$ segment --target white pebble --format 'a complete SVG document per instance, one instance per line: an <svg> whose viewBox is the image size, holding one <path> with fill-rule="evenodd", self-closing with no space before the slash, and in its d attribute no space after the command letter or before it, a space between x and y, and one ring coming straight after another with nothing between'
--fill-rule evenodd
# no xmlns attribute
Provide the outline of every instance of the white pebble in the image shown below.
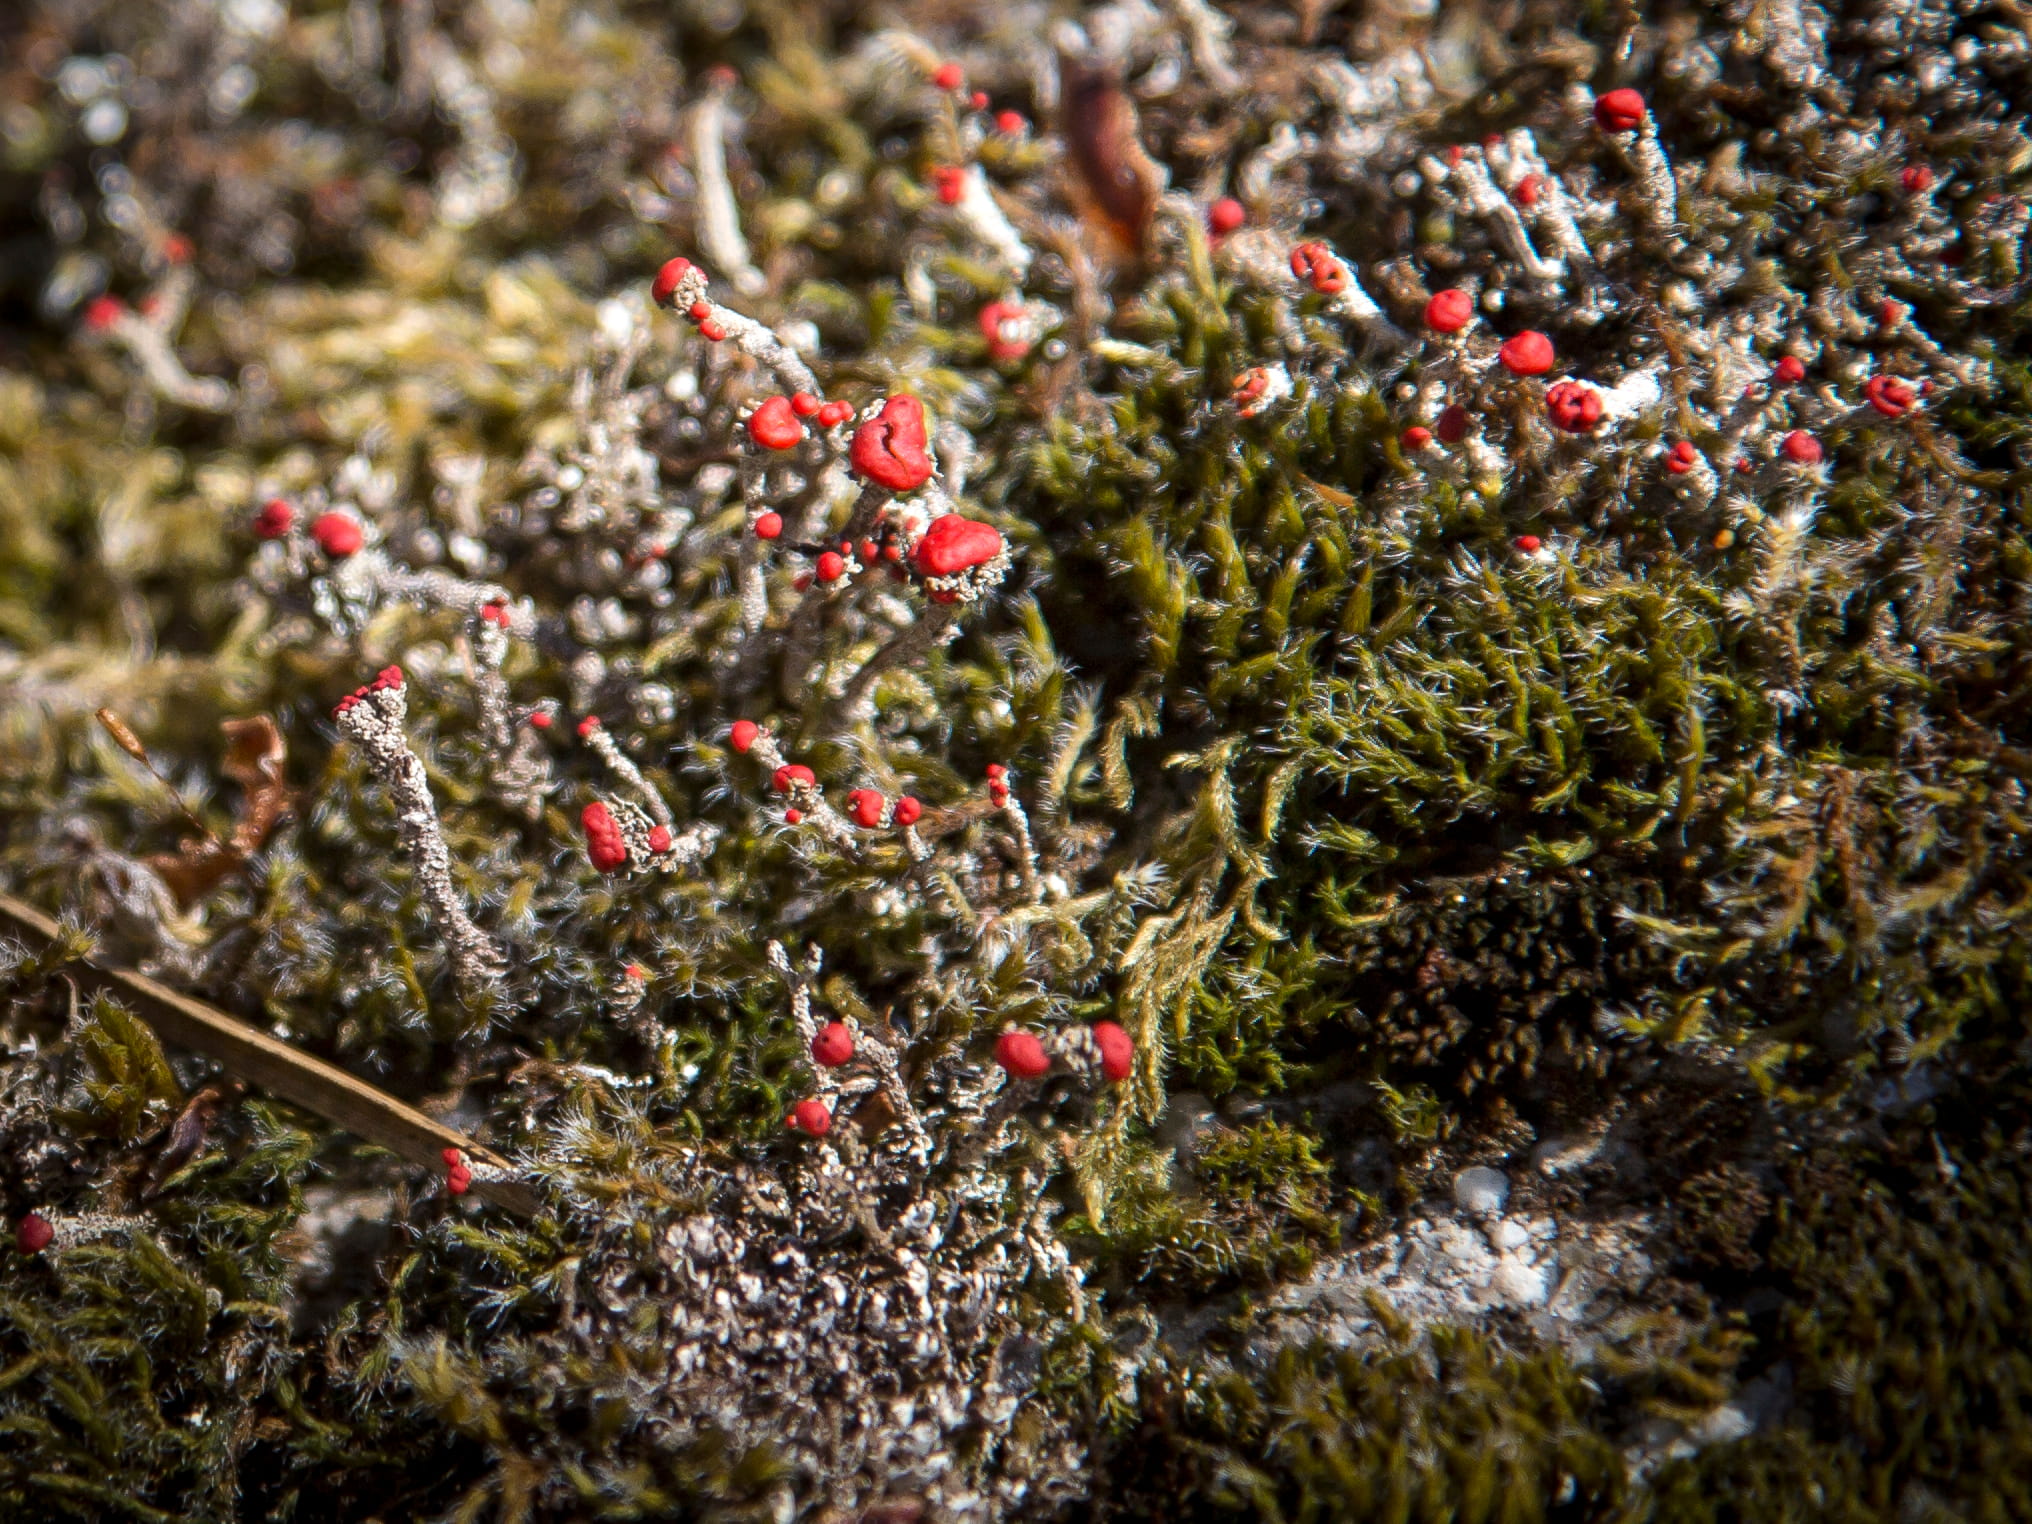
<svg viewBox="0 0 2032 1524"><path fill-rule="evenodd" d="M1509 1194L1509 1182L1501 1172L1486 1166L1474 1166L1459 1172L1454 1183L1455 1204L1463 1211L1475 1215L1495 1214L1502 1210Z"/></svg>

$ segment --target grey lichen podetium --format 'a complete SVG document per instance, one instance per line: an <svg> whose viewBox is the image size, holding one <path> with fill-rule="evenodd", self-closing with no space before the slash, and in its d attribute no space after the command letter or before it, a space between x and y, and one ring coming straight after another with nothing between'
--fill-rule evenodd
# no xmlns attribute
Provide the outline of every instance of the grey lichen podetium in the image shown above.
<svg viewBox="0 0 2032 1524"><path fill-rule="evenodd" d="M335 707L335 717L342 731L365 752L396 803L402 848L414 865L417 882L446 946L460 990L468 996L506 971L504 954L469 917L451 880L449 859L422 761L409 746L405 728L407 709L405 681L400 667L390 666Z"/></svg>

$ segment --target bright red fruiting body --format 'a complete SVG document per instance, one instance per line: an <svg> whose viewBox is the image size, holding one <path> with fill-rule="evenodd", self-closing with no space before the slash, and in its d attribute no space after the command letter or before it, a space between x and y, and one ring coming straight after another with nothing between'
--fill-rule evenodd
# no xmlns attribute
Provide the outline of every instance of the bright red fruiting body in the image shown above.
<svg viewBox="0 0 2032 1524"><path fill-rule="evenodd" d="M1597 124L1605 131L1620 133L1632 131L1642 124L1647 110L1644 98L1637 90L1626 87L1610 91L1598 97L1594 104L1594 117Z"/></svg>
<svg viewBox="0 0 2032 1524"><path fill-rule="evenodd" d="M1465 155L1465 150L1463 146L1458 144L1452 144L1447 147L1445 151L1447 161L1449 165L1456 166L1463 162Z"/></svg>
<svg viewBox="0 0 2032 1524"><path fill-rule="evenodd" d="M667 826L659 824L651 829L648 835L648 844L653 851L660 853L670 850L672 843L672 833Z"/></svg>
<svg viewBox="0 0 2032 1524"><path fill-rule="evenodd" d="M124 305L116 298L109 296L101 296L88 303L83 311L82 320L87 329L96 332L102 332L109 329L118 321L125 311Z"/></svg>
<svg viewBox="0 0 2032 1524"><path fill-rule="evenodd" d="M1871 407L1884 416L1894 418L1902 416L1914 406L1917 400L1917 393L1909 383L1895 376L1880 374L1869 377L1864 386L1865 397Z"/></svg>
<svg viewBox="0 0 2032 1524"><path fill-rule="evenodd" d="M1425 311L1425 321L1428 327L1439 333L1452 334L1464 329L1473 318L1473 301L1466 292L1458 289L1447 289L1437 293L1428 301Z"/></svg>
<svg viewBox="0 0 2032 1524"><path fill-rule="evenodd" d="M1530 534L1525 534L1516 537L1513 543L1516 549L1527 555L1537 553L1542 547L1542 541L1540 537Z"/></svg>
<svg viewBox="0 0 2032 1524"><path fill-rule="evenodd" d="M189 238L179 233L169 233L163 239L160 250L163 259L169 264L179 266L190 262L194 252L194 246Z"/></svg>
<svg viewBox="0 0 2032 1524"><path fill-rule="evenodd" d="M878 791L870 789L857 789L847 794L847 802L850 815L862 828L875 829L882 825L887 809L887 798Z"/></svg>
<svg viewBox="0 0 2032 1524"><path fill-rule="evenodd" d="M985 777L992 781L1001 781L1007 778L1007 769L1005 765L997 763L988 763L984 770Z"/></svg>
<svg viewBox="0 0 2032 1524"><path fill-rule="evenodd" d="M1335 294L1345 289L1348 273L1323 242L1313 241L1299 244L1291 251L1290 262L1294 275L1323 294Z"/></svg>
<svg viewBox="0 0 2032 1524"><path fill-rule="evenodd" d="M686 275L694 268L691 261L678 256L666 262L660 269L653 281L651 290L652 298L657 305L667 307L672 304L676 291Z"/></svg>
<svg viewBox="0 0 2032 1524"><path fill-rule="evenodd" d="M877 417L857 428L849 449L850 464L858 474L893 492L908 492L922 486L932 475L932 464L926 450L927 437L924 410L917 397L900 395L886 399Z"/></svg>
<svg viewBox="0 0 2032 1524"><path fill-rule="evenodd" d="M18 1250L24 1254L35 1254L45 1248L55 1236L53 1226L38 1213L31 1212L24 1215L17 1224L15 1237Z"/></svg>
<svg viewBox="0 0 2032 1524"><path fill-rule="evenodd" d="M698 329L701 336L710 342L718 342L724 339L726 335L725 327L716 320L707 319L699 322Z"/></svg>
<svg viewBox="0 0 2032 1524"><path fill-rule="evenodd" d="M553 722L552 716L546 712L539 710L529 714L528 722L532 727L541 730L546 730L550 728Z"/></svg>
<svg viewBox="0 0 2032 1524"><path fill-rule="evenodd" d="M823 404L816 415L819 426L829 429L845 421L852 416L852 405L842 401L831 401Z"/></svg>
<svg viewBox="0 0 2032 1524"><path fill-rule="evenodd" d="M1528 208L1536 204L1540 197L1545 184L1544 177L1535 173L1525 175L1513 191L1513 199L1517 204Z"/></svg>
<svg viewBox="0 0 2032 1524"><path fill-rule="evenodd" d="M998 131L1006 135L1013 136L1020 134L1027 124L1022 114L1014 110L1005 109L995 116L995 125Z"/></svg>
<svg viewBox="0 0 2032 1524"><path fill-rule="evenodd" d="M822 405L821 399L802 391L792 394L789 400L792 412L801 418L810 417L818 413Z"/></svg>
<svg viewBox="0 0 2032 1524"><path fill-rule="evenodd" d="M962 166L939 166L933 169L933 184L936 195L943 204L956 205L963 195L965 171Z"/></svg>
<svg viewBox="0 0 2032 1524"><path fill-rule="evenodd" d="M479 616L482 622L492 624L504 630L509 628L512 619L505 605L498 602L490 602L480 607Z"/></svg>
<svg viewBox="0 0 2032 1524"><path fill-rule="evenodd" d="M781 515L771 509L758 515L753 524L753 533L758 539L769 541L777 540L782 534L784 525Z"/></svg>
<svg viewBox="0 0 2032 1524"><path fill-rule="evenodd" d="M794 807L786 808L784 816L785 823L793 826L801 823L803 816L802 811Z"/></svg>
<svg viewBox="0 0 2032 1524"><path fill-rule="evenodd" d="M699 300L692 303L686 313L693 322L703 322L712 315L712 308L710 303L704 300Z"/></svg>
<svg viewBox="0 0 2032 1524"><path fill-rule="evenodd" d="M1680 440L1671 447L1666 456L1666 467L1669 472L1676 475L1687 474L1693 470L1697 459L1697 452L1695 447L1690 441Z"/></svg>
<svg viewBox="0 0 2032 1524"><path fill-rule="evenodd" d="M855 1047L851 1033L843 1022L834 1021L821 1028L812 1042L811 1050L814 1061L824 1067L838 1067L850 1061L854 1055Z"/></svg>
<svg viewBox="0 0 2032 1524"><path fill-rule="evenodd" d="M1400 446L1406 453L1421 451L1432 443L1433 435L1431 431L1423 426L1413 425L1405 429L1400 436Z"/></svg>
<svg viewBox="0 0 2032 1524"><path fill-rule="evenodd" d="M1548 417L1555 427L1569 433L1584 433L1593 429L1603 415L1600 395L1592 388L1580 382L1563 381L1548 388L1546 400Z"/></svg>
<svg viewBox="0 0 2032 1524"><path fill-rule="evenodd" d="M284 537L293 525L295 517L294 507L287 501L279 498L270 500L263 505L255 517L252 527L256 536L266 541Z"/></svg>
<svg viewBox="0 0 2032 1524"><path fill-rule="evenodd" d="M749 417L746 426L749 437L762 447L778 451L791 449L803 439L803 425L793 410L789 397L773 396L761 403Z"/></svg>
<svg viewBox="0 0 2032 1524"><path fill-rule="evenodd" d="M591 733L600 728L601 723L598 717L594 715L587 715L579 722L576 728L577 735L582 739L589 737Z"/></svg>
<svg viewBox="0 0 2032 1524"><path fill-rule="evenodd" d="M324 554L333 559L342 559L357 553L364 543L364 531L360 521L343 512L329 511L319 516L312 525L312 536Z"/></svg>
<svg viewBox="0 0 2032 1524"><path fill-rule="evenodd" d="M1469 418L1465 407L1459 404L1450 404L1441 410L1434 430L1441 441L1448 444L1458 444L1465 438L1468 430Z"/></svg>
<svg viewBox="0 0 2032 1524"><path fill-rule="evenodd" d="M1020 303L997 300L984 306L979 315L978 324L993 360L1002 361L1021 359L1029 350L1029 341L1022 333L1020 321L1024 314Z"/></svg>
<svg viewBox="0 0 2032 1524"><path fill-rule="evenodd" d="M1804 379L1806 372L1804 364L1795 356L1787 354L1777 361L1772 374L1773 383L1779 385L1793 385Z"/></svg>
<svg viewBox="0 0 2032 1524"><path fill-rule="evenodd" d="M932 520L912 553L912 564L919 574L928 577L949 577L990 562L1003 552L1004 538L993 526L949 513Z"/></svg>
<svg viewBox="0 0 2032 1524"><path fill-rule="evenodd" d="M832 1114L823 1102L813 1098L799 1102L786 1119L788 1124L793 1130L800 1130L814 1137L822 1137L828 1133L832 1124Z"/></svg>
<svg viewBox="0 0 2032 1524"><path fill-rule="evenodd" d="M730 743L736 752L746 754L751 748L760 733L760 727L752 720L742 719L734 722L730 731Z"/></svg>
<svg viewBox="0 0 2032 1524"><path fill-rule="evenodd" d="M1922 164L1904 166L1900 173L1900 182L1904 190L1911 194L1920 194L1930 189L1934 182L1934 174L1929 166Z"/></svg>
<svg viewBox="0 0 2032 1524"><path fill-rule="evenodd" d="M1823 449L1819 441L1810 433L1796 430L1786 434L1781 442L1781 450L1787 460L1797 464L1808 465L1819 463L1823 457Z"/></svg>
<svg viewBox="0 0 2032 1524"><path fill-rule="evenodd" d="M831 583L837 581L846 574L846 561L838 552L827 551L820 554L815 564L815 576L820 583Z"/></svg>
<svg viewBox="0 0 2032 1524"><path fill-rule="evenodd" d="M581 817L581 825L586 840L589 859L599 872L612 874L627 864L628 850L618 825L605 803L596 800L584 807Z"/></svg>
<svg viewBox="0 0 2032 1524"><path fill-rule="evenodd" d="M1003 1034L998 1040L995 1051L996 1062L1011 1076L1020 1079L1035 1079L1049 1072L1052 1060L1035 1034L1019 1030L1013 1030Z"/></svg>
<svg viewBox="0 0 2032 1524"><path fill-rule="evenodd" d="M1213 202L1208 211L1208 226L1214 236L1223 237L1241 228L1247 222L1247 212L1240 201L1232 197L1224 197Z"/></svg>
<svg viewBox="0 0 2032 1524"><path fill-rule="evenodd" d="M798 784L816 787L815 773L807 766L802 764L785 764L777 769L772 778L773 787L777 793L788 793Z"/></svg>
<svg viewBox="0 0 2032 1524"><path fill-rule="evenodd" d="M1100 1053L1102 1073L1109 1082L1120 1083L1128 1079L1133 1071L1134 1057L1134 1041L1122 1026L1112 1021L1101 1021L1092 1025L1091 1032Z"/></svg>
<svg viewBox="0 0 2032 1524"><path fill-rule="evenodd" d="M1505 341L1499 349L1498 358L1504 366L1514 374L1525 376L1535 376L1547 373L1553 366L1555 359L1554 347L1548 335L1535 330L1526 330Z"/></svg>
<svg viewBox="0 0 2032 1524"><path fill-rule="evenodd" d="M447 1169L447 1188L450 1194L457 1196L466 1194L470 1188L473 1177L470 1168L462 1164L455 1164Z"/></svg>
<svg viewBox="0 0 2032 1524"><path fill-rule="evenodd" d="M895 806L892 818L897 826L907 826L915 823L922 817L922 805L914 796L904 795L899 798Z"/></svg>
<svg viewBox="0 0 2032 1524"><path fill-rule="evenodd" d="M962 67L956 62L949 61L941 65L933 75L933 82L940 90L953 91L959 90L964 78Z"/></svg>

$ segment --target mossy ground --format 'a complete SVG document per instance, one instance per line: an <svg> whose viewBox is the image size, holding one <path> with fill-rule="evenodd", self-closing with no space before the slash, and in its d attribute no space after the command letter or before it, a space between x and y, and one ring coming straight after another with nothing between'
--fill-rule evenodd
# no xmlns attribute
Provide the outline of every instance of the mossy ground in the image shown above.
<svg viewBox="0 0 2032 1524"><path fill-rule="evenodd" d="M1982 235L1992 198L2025 195L2026 153L1992 108L2024 82L1917 115L1854 6L1834 16L1839 123L1775 132L1807 96L1757 52L1728 49L1737 11L1443 7L1437 27L1492 35L1478 89L1405 115L1424 150L1529 121L1578 163L1596 150L1557 126L1564 87L1605 83L1626 32L1647 56L1721 58L1651 93L1675 158L1718 165L1682 220L1742 272L1690 316L1641 248L1606 273L1620 305L1585 327L1520 287L1503 322L1550 327L1577 366L1613 363L1789 293L1788 322L1885 232L1898 168L1919 152L1954 173L1963 266L1914 269L1895 291L1947 351L1993 362L1994 389L1956 388L1902 422L1857 409L1822 433L1832 466L1808 536L1785 539L1785 490L1759 486L1756 519L1685 508L1627 451L1527 451L1495 482L1448 477L1405 455L1399 392L1422 367L1218 263L1196 225L1150 262L1052 285L1067 351L996 367L970 322L1003 278L925 232L934 150L916 117L849 67L868 19L818 6L439 9L454 47L521 49L495 95L521 178L500 216L460 229L432 217L431 178L460 140L446 117L342 82L342 7L295 5L241 115L208 105L217 70L177 50L192 7L51 7L0 48L8 120L0 222L0 875L14 891L96 917L97 951L120 962L164 952L117 918L93 853L171 852L190 827L91 718L117 710L216 829L231 829L218 723L267 712L287 735L296 820L179 931L187 987L505 1145L576 1125L587 1177L620 1201L648 1151L774 1145L801 1061L762 953L785 926L829 949L829 1005L960 1049L1009 1022L1117 1017L1163 1053L1136 1119L1076 1160L1063 1226L1111 1317L1225 1297L1236 1332L1122 1368L1098 1317L1052 1352L1047 1386L1093 1433L1095 1518L1712 1520L2028 1518L2026 1015L2032 992L2025 772L2032 763L2032 309L2012 241ZM732 513L672 562L672 605L630 676L667 686L668 704L619 715L678 812L729 828L702 871L618 888L585 868L570 793L525 822L487 797L451 618L395 608L346 640L310 638L248 611L246 517L261 494L305 492L360 449L391 476L404 534L451 532L454 463L480 459L492 546L517 591L564 605L592 574L510 512L534 490L521 462L565 442L598 302L697 240L687 205L642 212L687 89L724 61L750 92L735 185L779 315L815 324L839 389L912 389L975 439L968 494L1018 551L1013 581L949 649L881 684L881 724L834 725L818 691L785 700L778 723L818 772L952 799L998 760L1044 789L1066 872L1114 899L1038 953L921 965L932 911L869 916L894 867L810 855L735 807L726 782ZM565 1491L589 1517L742 1517L771 1484L770 1457L661 1448L629 1423L655 1310L636 1344L560 1357L581 1250L558 1222L456 1221L396 1163L257 1096L232 1107L133 1240L10 1265L0 1283L0 1499L47 1517L528 1517ZM1661 1269L1619 1337L1576 1355L1502 1326L1402 1330L1380 1347L1246 1357L1249 1298L1391 1230L1456 1165L1615 1125L1647 1167L1584 1177L1565 1207L1656 1211ZM206 1075L32 963L10 974L10 1036L69 1045L10 1058L0 1154L8 1210L131 1206L161 1127ZM493 996L457 999L376 783L326 719L332 699L398 652L420 679L411 711L461 883L516 965ZM82 262L137 286L147 242L109 220L114 156L138 179L147 216L195 232L202 297L179 350L251 399L225 419L159 404L45 296ZM1251 87L1147 97L1142 136L1184 186L1327 114L1299 91L1295 18L1236 10ZM1487 240L1316 158L1283 208L1366 271L1410 260L1434 286L1501 267ZM306 1189L326 1180L392 1201L358 1287L307 1306L298 1241ZM121 156L87 144L51 83L61 59L118 53L160 87ZM1646 1419L1695 1421L1751 1380L1784 1381L1791 1406L1758 1432L1637 1467ZM1023 18L910 13L1020 99ZM723 453L673 401L645 417L645 439L676 483ZM1243 371L1285 361L1296 393L1260 420L1228 405ZM1026 138L981 150L1008 184L1043 183L1044 146ZM1196 1148L1162 1131L1163 1098L1192 1091L1216 1109ZM507 675L526 694L571 691L556 653L519 651ZM1304 7L1332 52L1380 48L1354 15ZM632 959L669 1043L621 1015ZM912 311L904 248L922 255L937 305ZM1935 41L2022 24L1970 9Z"/></svg>

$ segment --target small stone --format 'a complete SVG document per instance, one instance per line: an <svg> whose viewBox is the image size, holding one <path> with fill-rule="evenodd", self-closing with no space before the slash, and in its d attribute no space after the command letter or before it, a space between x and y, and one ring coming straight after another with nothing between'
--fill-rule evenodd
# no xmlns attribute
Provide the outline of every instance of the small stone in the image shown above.
<svg viewBox="0 0 2032 1524"><path fill-rule="evenodd" d="M1472 1215L1489 1215L1501 1212L1509 1194L1509 1182L1501 1172L1486 1166L1474 1166L1459 1172L1454 1181L1454 1195L1457 1206L1463 1211Z"/></svg>

